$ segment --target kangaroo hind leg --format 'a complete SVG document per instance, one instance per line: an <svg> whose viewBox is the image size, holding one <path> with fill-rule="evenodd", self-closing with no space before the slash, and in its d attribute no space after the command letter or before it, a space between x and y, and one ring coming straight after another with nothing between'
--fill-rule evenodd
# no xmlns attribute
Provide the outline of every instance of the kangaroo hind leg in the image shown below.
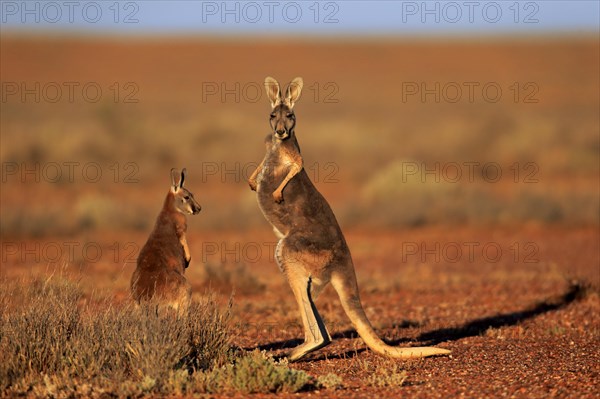
<svg viewBox="0 0 600 399"><path fill-rule="evenodd" d="M312 278L311 271L322 269L321 264L323 260L297 248L302 247L292 238L285 236L279 243L276 249L275 256L278 265L286 277L295 297L300 313L305 334L305 340L303 344L292 350L288 357L292 361L297 361L308 354L329 344L331 339L323 321L313 301L313 295L318 295L328 280L323 280L319 278Z"/></svg>
<svg viewBox="0 0 600 399"><path fill-rule="evenodd" d="M305 335L305 340L303 344L293 349L289 356L290 361L297 361L304 357L310 353L326 346L331 342L331 338L321 317L311 297L311 277L290 279L290 283L301 314Z"/></svg>

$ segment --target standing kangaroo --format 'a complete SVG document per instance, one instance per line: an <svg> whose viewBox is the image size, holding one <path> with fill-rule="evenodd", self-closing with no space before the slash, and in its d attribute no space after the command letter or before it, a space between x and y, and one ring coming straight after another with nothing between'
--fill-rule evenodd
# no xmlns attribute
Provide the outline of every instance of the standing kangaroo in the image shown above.
<svg viewBox="0 0 600 399"><path fill-rule="evenodd" d="M294 130L296 122L293 108L300 95L304 81L299 77L294 79L287 88L283 98L278 82L270 77L266 77L265 84L267 95L271 103L270 125L273 131L265 138L266 155L249 179L250 188L257 192L259 206L279 239L275 252L276 262L288 280L298 304L305 332L305 342L293 349L289 356L291 361L299 360L309 353L324 347L331 342L331 338L313 301L330 281L338 294L345 312L366 344L376 353L395 358L414 358L450 354L449 350L432 347L420 347L400 348L387 345L378 337L366 316L360 300L356 276L350 252L342 232L328 203L311 182L303 167L303 160Z"/></svg>
<svg viewBox="0 0 600 399"><path fill-rule="evenodd" d="M189 265L191 258L185 235L187 227L186 215L200 213L201 207L194 198L192 193L183 187L187 169L183 168L179 177L179 171L171 169L171 187L167 195L153 230L138 257L136 269L131 277L131 289L133 298L138 302L156 297L160 302L177 310L187 310L191 301L191 286L184 276L185 270Z"/></svg>

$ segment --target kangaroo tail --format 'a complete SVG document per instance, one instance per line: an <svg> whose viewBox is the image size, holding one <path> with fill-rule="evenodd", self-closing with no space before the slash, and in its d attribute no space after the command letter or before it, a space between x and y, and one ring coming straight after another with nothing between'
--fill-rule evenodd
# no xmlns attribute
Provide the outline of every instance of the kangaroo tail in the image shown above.
<svg viewBox="0 0 600 399"><path fill-rule="evenodd" d="M332 276L331 283L338 294L342 305L347 315L360 336L369 348L378 354L389 357L403 359L420 358L438 355L448 355L452 352L445 349L433 347L409 347L403 348L390 346L381 340L374 330L365 313L360 300L355 273L351 269L351 275L345 275L337 274Z"/></svg>

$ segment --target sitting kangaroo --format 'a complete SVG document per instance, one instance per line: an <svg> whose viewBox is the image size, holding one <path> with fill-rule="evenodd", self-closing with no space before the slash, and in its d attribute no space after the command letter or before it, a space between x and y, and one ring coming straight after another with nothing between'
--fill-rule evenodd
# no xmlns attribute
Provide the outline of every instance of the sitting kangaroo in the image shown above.
<svg viewBox="0 0 600 399"><path fill-rule="evenodd" d="M192 193L183 187L187 169L183 168L178 181L179 172L175 169L171 170L171 187L167 195L153 230L138 257L136 269L131 277L131 289L133 298L138 302L156 297L160 302L177 310L186 311L191 301L191 286L184 276L185 270L189 265L191 258L185 235L187 227L186 220L186 215L200 213L201 207L194 198Z"/></svg>
<svg viewBox="0 0 600 399"><path fill-rule="evenodd" d="M277 80L267 76L265 83L267 95L271 103L270 125L273 132L265 138L266 155L249 179L250 188L257 192L259 206L279 239L275 252L276 262L286 277L291 287L299 308L305 332L305 342L293 349L289 356L291 361L299 360L308 354L329 344L331 338L313 301L330 281L338 294L345 312L366 344L376 353L395 358L414 358L450 354L449 350L432 347L420 347L400 348L387 345L378 337L366 316L360 300L356 276L350 252L342 232L329 205L310 180L303 167L303 160L294 130L296 122L293 108L300 95L303 85L302 78L295 78L287 88L283 98Z"/></svg>

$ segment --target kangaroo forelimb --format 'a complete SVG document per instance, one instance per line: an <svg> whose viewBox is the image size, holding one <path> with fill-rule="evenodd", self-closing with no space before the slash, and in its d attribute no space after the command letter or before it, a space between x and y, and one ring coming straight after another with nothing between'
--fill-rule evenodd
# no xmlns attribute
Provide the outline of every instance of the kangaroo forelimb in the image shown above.
<svg viewBox="0 0 600 399"><path fill-rule="evenodd" d="M287 175L278 187L273 193L272 195L275 202L280 203L283 201L283 193L282 195L283 190L290 180L295 176L302 170L303 166L303 161L301 157L297 160L291 165Z"/></svg>
<svg viewBox="0 0 600 399"><path fill-rule="evenodd" d="M260 164L258 166L251 175L248 180L248 183L252 191L256 191L257 187L257 182L256 180L259 173L263 168L265 161L266 157L264 157Z"/></svg>

